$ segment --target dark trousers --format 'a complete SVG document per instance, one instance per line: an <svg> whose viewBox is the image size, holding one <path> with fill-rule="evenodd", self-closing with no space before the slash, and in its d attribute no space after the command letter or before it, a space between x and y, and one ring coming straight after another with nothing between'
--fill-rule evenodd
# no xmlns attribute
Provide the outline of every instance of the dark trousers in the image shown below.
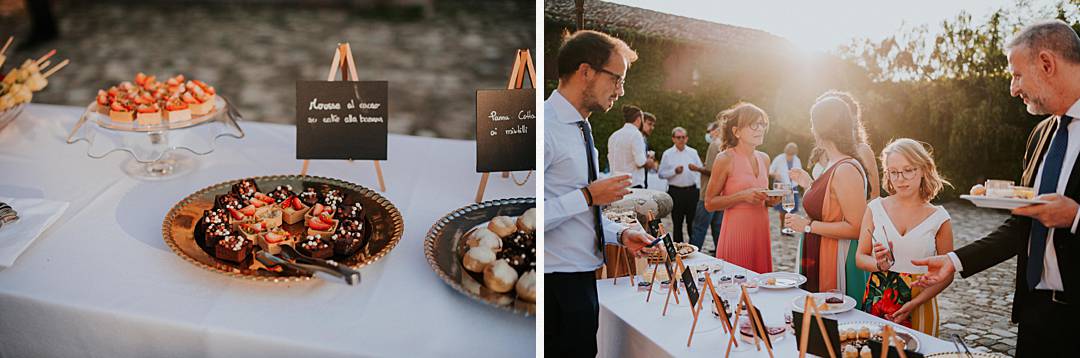
<svg viewBox="0 0 1080 358"><path fill-rule="evenodd" d="M683 222L685 221L688 232L693 230L693 223L696 211L696 205L698 201L699 191L696 186L682 187L668 186L668 194L673 198L673 208L671 213L673 224L672 230L674 242L686 242L683 238Z"/></svg>
<svg viewBox="0 0 1080 358"><path fill-rule="evenodd" d="M545 314L545 355L549 357L595 357L598 353L596 338L599 322L598 318L599 310L597 295L595 271L570 273L548 273L544 275L545 292L544 296Z"/></svg>
<svg viewBox="0 0 1080 358"><path fill-rule="evenodd" d="M1030 299L1025 301L1023 309L1019 317L1019 324L1016 357L1061 357L1072 356L1080 350L1080 340L1077 340L1074 325L1078 316L1078 302L1071 302L1064 304L1053 302L1048 291L1037 290ZM1058 294L1059 299L1064 295Z"/></svg>

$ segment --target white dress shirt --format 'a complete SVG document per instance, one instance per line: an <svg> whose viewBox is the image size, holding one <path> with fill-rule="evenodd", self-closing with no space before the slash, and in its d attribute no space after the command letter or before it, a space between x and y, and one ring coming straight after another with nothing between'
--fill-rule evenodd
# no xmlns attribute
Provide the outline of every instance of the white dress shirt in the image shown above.
<svg viewBox="0 0 1080 358"><path fill-rule="evenodd" d="M1080 150L1080 101L1076 101L1067 111L1066 115L1074 118L1068 126L1069 135L1064 159L1056 190L1056 194L1064 194L1069 179ZM1044 257L1042 274L1040 282L1036 285L1036 289L1045 290L1064 291L1065 289L1062 283L1053 241L1056 228L1049 228ZM1038 194L1045 162L1044 159L1037 172L1034 190ZM954 252L948 254L958 273L963 270L961 262ZM1080 210L1078 210L1069 232L1075 234L1080 220Z"/></svg>
<svg viewBox="0 0 1080 358"><path fill-rule="evenodd" d="M777 177L780 183L788 184L792 184L790 178L789 170L797 168L802 169L801 161L798 156L793 156L791 168L788 168L786 154L782 153L773 158L773 159L769 169L770 173Z"/></svg>
<svg viewBox="0 0 1080 358"><path fill-rule="evenodd" d="M643 167L646 163L646 149L644 137L638 128L631 123L626 123L622 128L612 133L608 140L608 159L610 167L612 173L631 173L631 186L643 186L646 173Z"/></svg>
<svg viewBox="0 0 1080 358"><path fill-rule="evenodd" d="M602 254L597 250L594 215L591 207L587 205L585 196L580 189L588 185L588 163L585 154L585 141L577 122L585 120L573 106L557 90L545 101L544 108L544 258L544 273L594 271L603 264ZM625 227L602 216L604 239L605 243L617 243L617 234ZM598 151L593 147L594 163L598 163Z"/></svg>
<svg viewBox="0 0 1080 358"><path fill-rule="evenodd" d="M703 165L697 151L693 148L685 145L683 150L678 150L677 146L673 146L664 151L661 158L658 174L659 177L666 180L669 186L688 187L692 187L698 185L700 173L689 168L689 163L702 167ZM680 174L675 171L677 167L683 167L683 171Z"/></svg>

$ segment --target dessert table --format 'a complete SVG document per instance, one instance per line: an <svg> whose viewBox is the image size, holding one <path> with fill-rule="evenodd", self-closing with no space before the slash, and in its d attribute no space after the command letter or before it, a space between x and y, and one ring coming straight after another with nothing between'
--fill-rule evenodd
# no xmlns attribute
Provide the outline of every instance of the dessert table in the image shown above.
<svg viewBox="0 0 1080 358"><path fill-rule="evenodd" d="M712 302L707 289L702 292L703 305L691 346L687 348L687 340L693 318L683 290L682 302L677 306L673 298L666 316L661 316L667 291L654 290L649 303L645 302L646 293L633 288L627 278L620 278L616 284L610 279L597 281L600 308L600 325L598 335L599 357L723 357L729 337L721 327L721 321L712 314ZM792 301L807 292L798 288L782 289L761 289L750 294L751 300L762 311L766 325L782 324L785 313L790 313L793 307ZM913 330L907 330L914 333L921 345L920 352L924 354L955 351L953 344ZM797 339L789 328L785 336L774 341L774 357L795 357L798 353ZM824 317L841 322L888 322L857 309ZM764 345L756 352L753 342L739 341L740 348L732 348L732 357L769 357ZM697 252L683 261L687 265L720 263L719 259ZM732 264L723 262L724 275L743 274L748 277L754 274ZM729 305L737 302L729 300Z"/></svg>
<svg viewBox="0 0 1080 358"><path fill-rule="evenodd" d="M70 202L69 209L8 268L0 270L0 356L15 357L277 356L287 357L386 356L533 356L535 345L535 318L518 316L473 301L445 285L424 260L423 238L433 223L447 213L470 203L481 175L474 172L475 142L396 135L389 135L388 160L382 163L387 189L384 195L404 214L405 236L387 257L361 270L363 282L356 287L317 279L290 283L259 282L229 277L197 267L176 256L162 240L162 220L171 207L190 193L219 182L252 176L299 173L302 163L295 159L295 126L241 122L246 138L218 140L215 152L200 157L196 171L169 181L142 181L124 175L120 167L131 155L116 152L102 159L89 159L85 142L65 145L65 139L84 108L31 104L20 117L0 132L0 197L37 198ZM371 161L312 161L309 173L378 188ZM486 199L535 196L534 180L520 188L511 181L494 178L488 182Z"/></svg>

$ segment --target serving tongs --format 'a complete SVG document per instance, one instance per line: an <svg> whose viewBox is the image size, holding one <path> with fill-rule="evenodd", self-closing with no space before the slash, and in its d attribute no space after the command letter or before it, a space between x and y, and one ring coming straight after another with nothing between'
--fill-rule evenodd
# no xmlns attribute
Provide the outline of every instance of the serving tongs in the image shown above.
<svg viewBox="0 0 1080 358"><path fill-rule="evenodd" d="M273 255L266 251L259 251L256 255L256 259L268 267L282 266L329 281L343 280L350 285L356 285L360 283L360 273L357 271L332 261L322 260L312 258L301 255L292 246L281 245L282 250L281 257Z"/></svg>
<svg viewBox="0 0 1080 358"><path fill-rule="evenodd" d="M960 353L961 346L965 355L969 358L973 358L972 354L963 338L957 334L953 334L953 342L958 354Z"/></svg>

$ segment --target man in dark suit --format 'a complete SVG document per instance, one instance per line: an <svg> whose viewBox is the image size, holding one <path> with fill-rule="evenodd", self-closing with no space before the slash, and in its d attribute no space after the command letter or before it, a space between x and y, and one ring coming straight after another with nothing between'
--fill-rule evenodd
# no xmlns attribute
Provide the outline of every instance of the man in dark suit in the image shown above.
<svg viewBox="0 0 1080 358"><path fill-rule="evenodd" d="M962 277L968 277L1013 257L1018 256L1012 320L1020 325L1016 352L1018 357L1052 357L1067 356L1080 352L1080 340L1073 335L1080 316L1080 239L1077 222L1080 217L1080 163L1077 159L1080 148L1080 109L1080 38L1065 22L1045 21L1025 27L1008 42L1006 49L1011 77L1010 94L1022 98L1029 113L1050 116L1036 125L1027 142L1022 184L1033 187L1046 203L1016 208L1004 223L986 237L947 254L911 261L917 265L928 266L928 273L916 285L926 286L947 278L959 271Z"/></svg>

